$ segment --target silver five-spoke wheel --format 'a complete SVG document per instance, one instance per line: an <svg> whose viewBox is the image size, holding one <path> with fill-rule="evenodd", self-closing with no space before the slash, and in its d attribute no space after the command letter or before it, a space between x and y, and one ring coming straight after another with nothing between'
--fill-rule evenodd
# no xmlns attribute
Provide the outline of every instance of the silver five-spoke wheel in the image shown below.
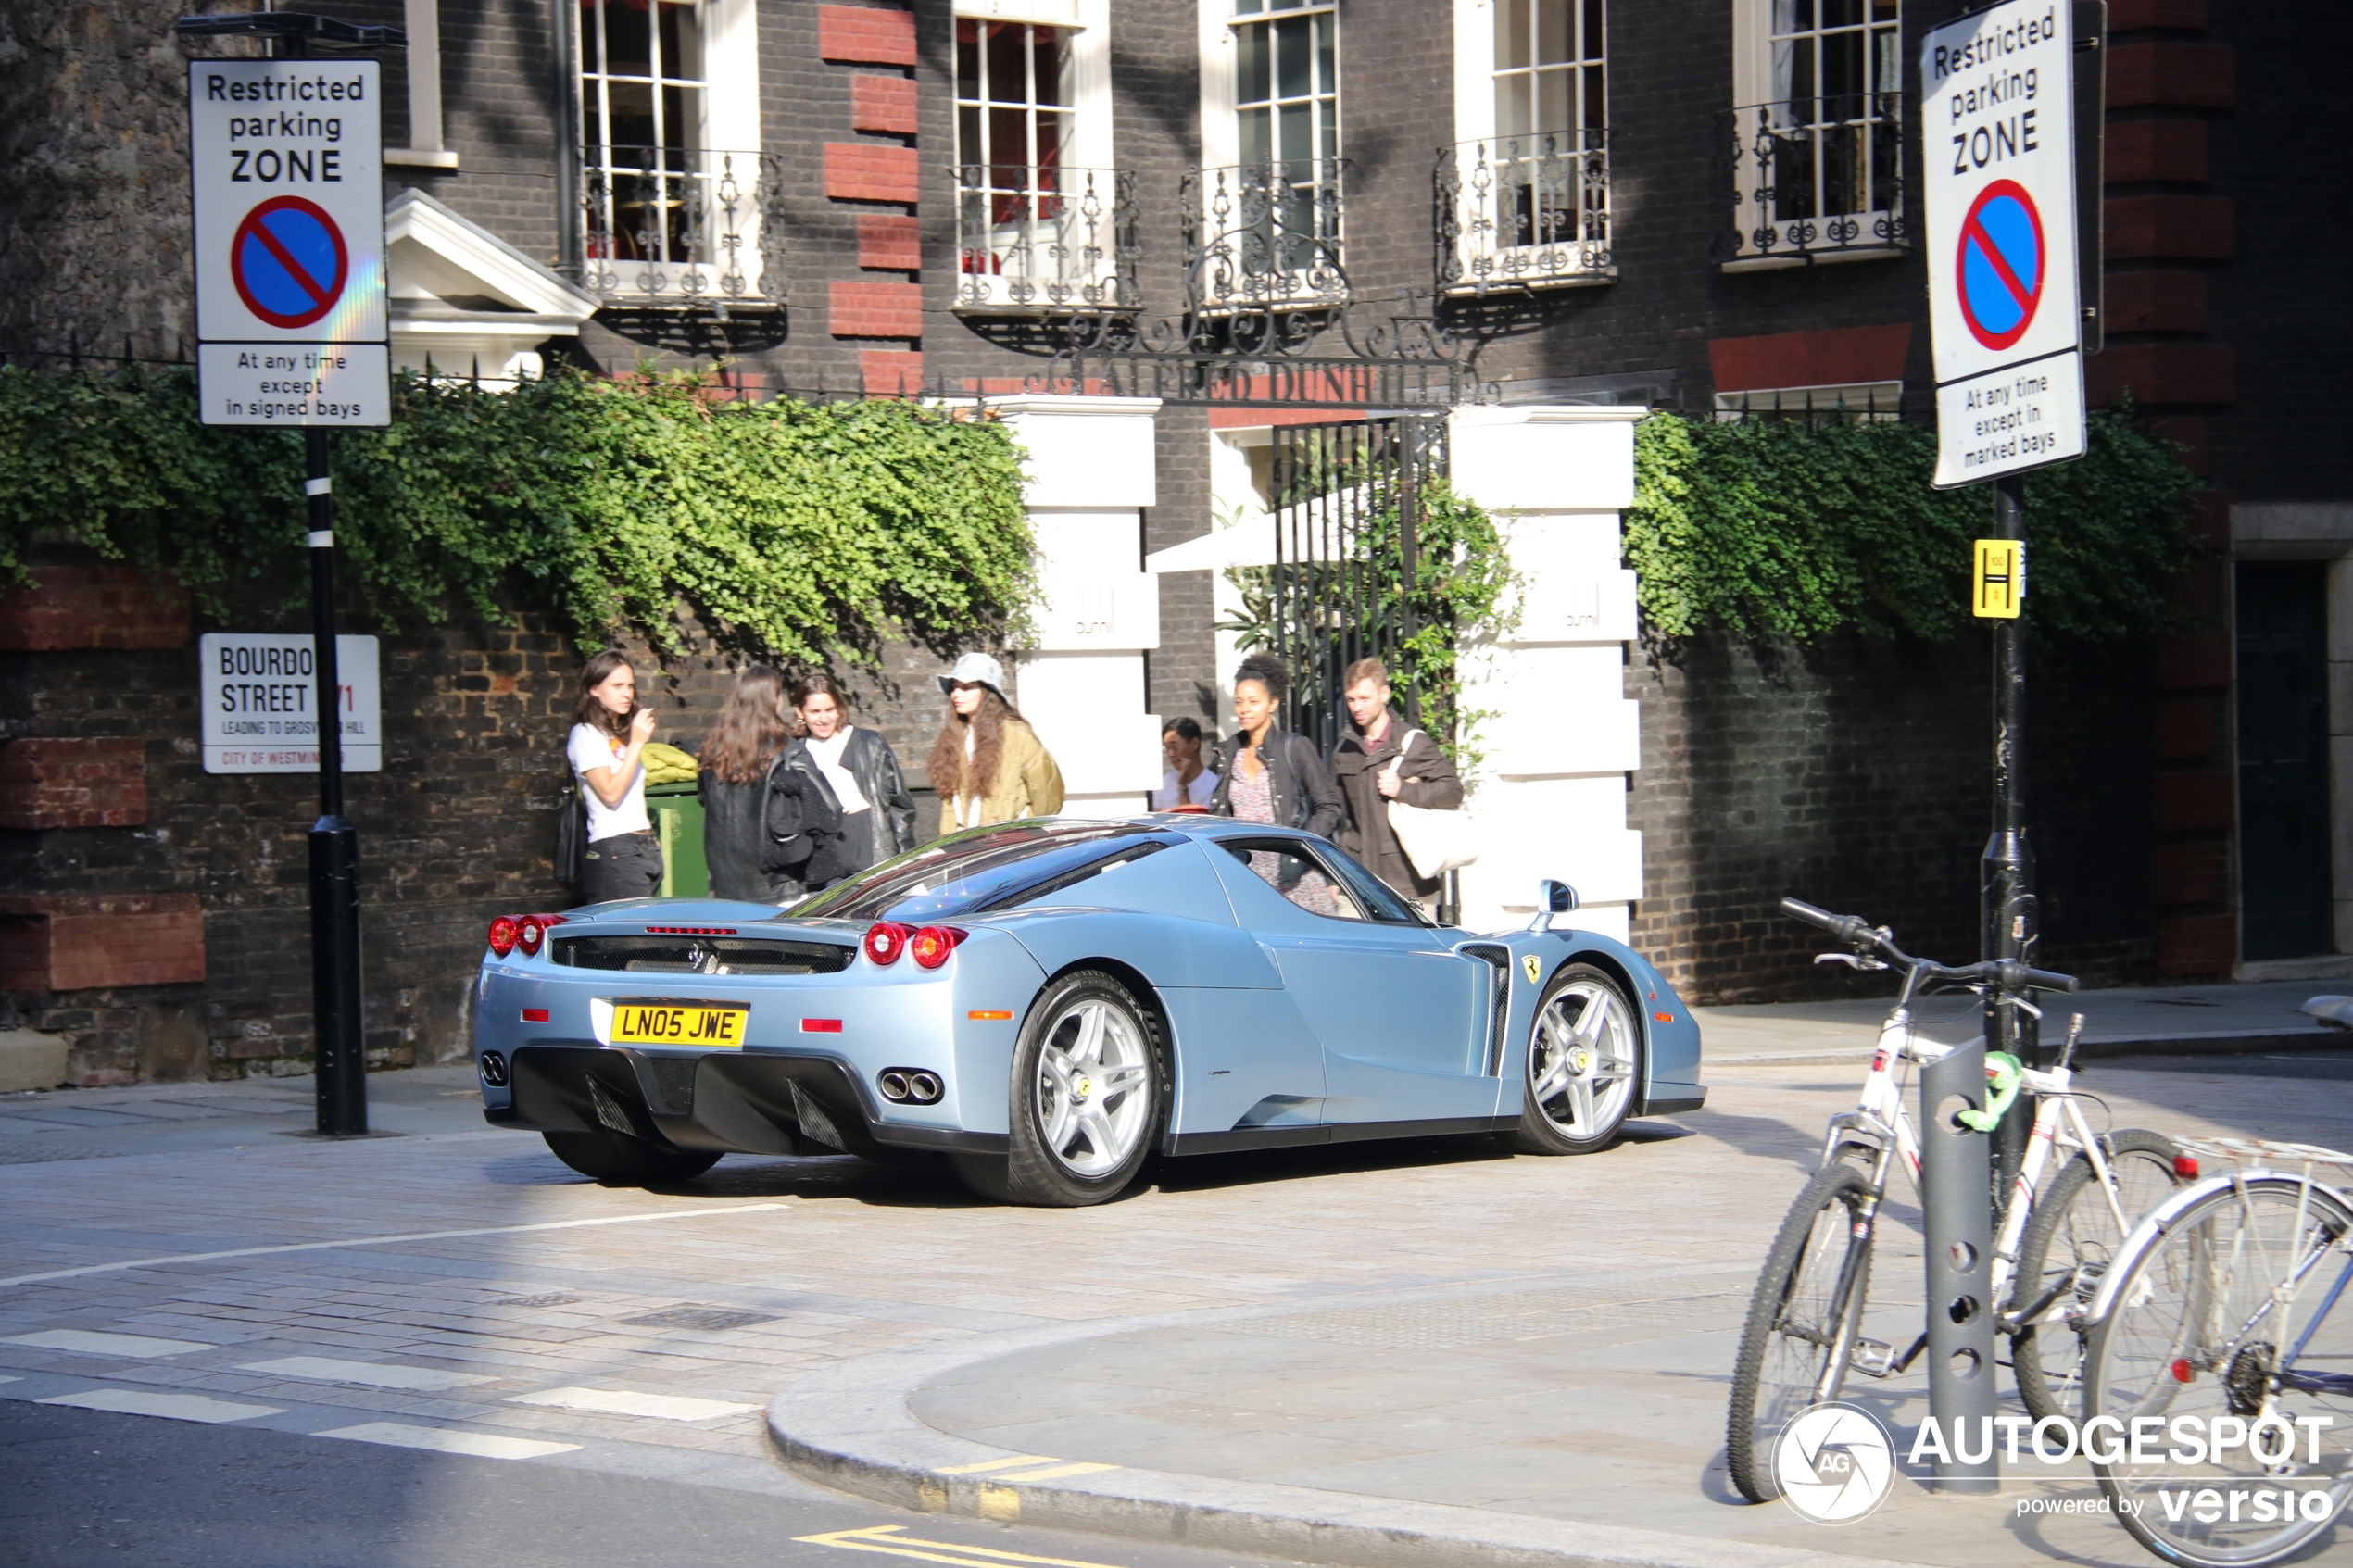
<svg viewBox="0 0 2353 1568"><path fill-rule="evenodd" d="M1138 1021L1108 998L1083 995L1068 1002L1047 1026L1038 1059L1036 1104L1043 1143L1055 1160L1073 1174L1086 1179L1105 1177L1124 1165L1148 1132L1152 1100L1148 1086L1152 1071L1151 1053Z"/></svg>
<svg viewBox="0 0 2353 1568"><path fill-rule="evenodd" d="M1510 1139L1516 1147L1532 1153L1578 1153L1601 1148L1613 1139L1632 1108L1641 1082L1641 1025L1617 982L1599 970L1582 963L1562 968L1544 991L1528 1043L1525 1101L1520 1129Z"/></svg>

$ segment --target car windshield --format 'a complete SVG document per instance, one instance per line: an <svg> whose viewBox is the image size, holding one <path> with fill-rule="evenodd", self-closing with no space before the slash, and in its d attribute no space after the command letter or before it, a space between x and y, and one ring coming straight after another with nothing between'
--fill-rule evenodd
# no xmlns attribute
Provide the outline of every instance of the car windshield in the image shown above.
<svg viewBox="0 0 2353 1568"><path fill-rule="evenodd" d="M785 917L869 921L895 911L903 918L926 919L966 912L1004 902L1008 895L1076 871L1123 847L1122 842L1156 837L1153 829L1131 823L1028 822L968 830L901 855L791 907Z"/></svg>

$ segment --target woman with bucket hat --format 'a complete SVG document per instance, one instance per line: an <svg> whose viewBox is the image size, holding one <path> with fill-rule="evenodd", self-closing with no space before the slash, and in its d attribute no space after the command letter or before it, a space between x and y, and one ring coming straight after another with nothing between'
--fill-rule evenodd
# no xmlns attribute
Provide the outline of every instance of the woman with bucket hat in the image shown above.
<svg viewBox="0 0 2353 1568"><path fill-rule="evenodd" d="M1004 675L999 660L984 653L966 653L938 681L950 707L928 761L928 775L941 803L940 834L963 829L1059 812L1064 797L1063 781L1051 754L1003 694Z"/></svg>

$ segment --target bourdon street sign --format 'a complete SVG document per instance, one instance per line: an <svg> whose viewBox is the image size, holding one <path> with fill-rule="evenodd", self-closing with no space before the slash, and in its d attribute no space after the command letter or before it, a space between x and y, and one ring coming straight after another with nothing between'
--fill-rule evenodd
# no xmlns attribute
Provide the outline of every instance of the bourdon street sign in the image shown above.
<svg viewBox="0 0 2353 1568"><path fill-rule="evenodd" d="M2007 0L1927 32L1920 52L1925 227L1939 439L1936 487L1969 484L2080 457L2086 447L2079 287L2073 97L2073 34L2069 0Z"/></svg>
<svg viewBox="0 0 2353 1568"><path fill-rule="evenodd" d="M388 318L383 213L380 63L373 59L196 59L188 64L201 419L207 424L352 428L386 425L390 420Z"/></svg>

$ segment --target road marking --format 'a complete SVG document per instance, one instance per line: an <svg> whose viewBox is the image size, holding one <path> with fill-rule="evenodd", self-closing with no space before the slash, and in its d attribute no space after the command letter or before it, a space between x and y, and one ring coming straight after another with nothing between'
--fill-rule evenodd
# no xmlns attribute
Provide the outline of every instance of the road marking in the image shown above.
<svg viewBox="0 0 2353 1568"><path fill-rule="evenodd" d="M885 1553L932 1562L959 1564L965 1568L996 1568L1008 1563L1041 1565L1045 1568L1117 1568L1108 1564L1024 1554L902 1536L903 1525L887 1524L795 1538L799 1542L825 1545L846 1549Z"/></svg>
<svg viewBox="0 0 2353 1568"><path fill-rule="evenodd" d="M580 1387L563 1387L508 1397L508 1402L685 1422L741 1413L760 1408L750 1404L618 1390Z"/></svg>
<svg viewBox="0 0 2353 1568"><path fill-rule="evenodd" d="M59 1329L12 1336L0 1343L121 1358L151 1358L175 1356L216 1348L213 1344L145 1336Z"/></svg>
<svg viewBox="0 0 2353 1568"><path fill-rule="evenodd" d="M409 1391L440 1391L496 1381L496 1377L441 1370L348 1361L311 1356L299 1356L242 1365L239 1370L305 1379Z"/></svg>
<svg viewBox="0 0 2353 1568"><path fill-rule="evenodd" d="M394 1423L378 1422L322 1432L316 1436L490 1459L522 1460L577 1449L581 1445L541 1441L501 1436Z"/></svg>
<svg viewBox="0 0 2353 1568"><path fill-rule="evenodd" d="M195 1395L127 1389L94 1389L44 1399L37 1403L207 1424L224 1424L283 1412L281 1407L230 1402Z"/></svg>
<svg viewBox="0 0 2353 1568"><path fill-rule="evenodd" d="M936 1474L952 1475L983 1473L1013 1466L1055 1463L1061 1462L1052 1456L1032 1455L1019 1455L970 1464L940 1468Z"/></svg>
<svg viewBox="0 0 2353 1568"><path fill-rule="evenodd" d="M1078 1461L1060 1464L1040 1470L1009 1473L991 1478L997 1480L1018 1481L1041 1481L1063 1478L1120 1468L1109 1463Z"/></svg>
<svg viewBox="0 0 2353 1568"><path fill-rule="evenodd" d="M722 1208L603 1217L517 1225L404 1234L152 1257L0 1278L0 1288L66 1278L188 1262L426 1241L521 1234L615 1224L776 1211L787 1205L765 1203Z"/></svg>

